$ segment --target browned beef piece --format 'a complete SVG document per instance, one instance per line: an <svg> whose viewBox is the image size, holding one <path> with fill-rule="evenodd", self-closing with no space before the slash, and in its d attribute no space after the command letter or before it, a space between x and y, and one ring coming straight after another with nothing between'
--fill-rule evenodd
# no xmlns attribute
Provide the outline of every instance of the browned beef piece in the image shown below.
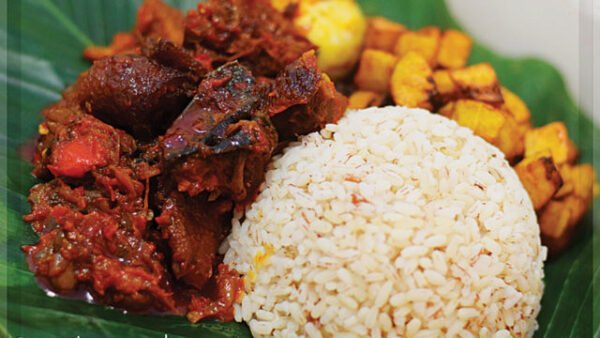
<svg viewBox="0 0 600 338"><path fill-rule="evenodd" d="M271 153L277 143L277 135L270 122L265 110L260 107L260 98L255 79L246 68L236 62L227 64L212 72L201 82L197 94L181 116L175 121L162 140L163 155L169 176L176 180L178 190L194 196L207 191L210 195L209 200L220 198L227 198L239 203L248 202L254 195L264 176L264 170L270 158Z"/></svg>
<svg viewBox="0 0 600 338"><path fill-rule="evenodd" d="M144 140L148 140L164 131L166 127L177 117L189 102L196 84L196 80L187 73L176 69L163 66L155 61L143 56L115 56L95 61L90 70L81 77L75 87L79 101L86 112L90 113L107 123L130 133L135 137Z"/></svg>
<svg viewBox="0 0 600 338"><path fill-rule="evenodd" d="M188 75L195 83L199 82L200 78L210 71L204 67L196 60L192 54L192 52L177 46L168 40L162 39L158 40L152 39L145 39L141 51L143 55L163 66L178 70Z"/></svg>
<svg viewBox="0 0 600 338"><path fill-rule="evenodd" d="M270 0L211 0L198 4L198 11L190 11L186 20L186 27L184 41L184 47L193 50L197 58L204 61L207 67L217 67L227 62L238 60L250 69L255 76L261 76L274 77L287 65L299 57L305 52L315 48L294 26L290 18L286 17L271 6Z"/></svg>
<svg viewBox="0 0 600 338"><path fill-rule="evenodd" d="M320 130L328 123L335 123L343 114L347 106L347 100L344 96L337 92L331 80L317 68L317 60L314 52L310 51L304 54L297 60L287 66L272 83L266 96L269 98L268 111L282 141L295 139L297 136Z"/></svg>
<svg viewBox="0 0 600 338"><path fill-rule="evenodd" d="M167 239L171 250L171 266L175 277L200 290L214 274L213 268L217 258L217 249L225 237L231 217L231 202L221 201L209 202L201 197L193 198L175 191L165 192L166 196L161 198L161 215L155 219L163 234L163 238Z"/></svg>
<svg viewBox="0 0 600 338"><path fill-rule="evenodd" d="M276 128L282 141L288 141L293 140L302 135L321 130L327 123L336 123L343 115L346 110L348 102L346 97L337 92L331 80L324 74L322 74L323 78L319 82L317 92L310 99L306 105L295 105L272 117L272 121Z"/></svg>

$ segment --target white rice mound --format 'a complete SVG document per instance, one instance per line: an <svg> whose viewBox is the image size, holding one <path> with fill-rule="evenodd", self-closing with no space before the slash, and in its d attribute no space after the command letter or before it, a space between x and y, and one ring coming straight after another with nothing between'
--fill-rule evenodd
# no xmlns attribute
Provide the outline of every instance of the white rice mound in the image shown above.
<svg viewBox="0 0 600 338"><path fill-rule="evenodd" d="M419 109L387 107L348 112L336 125L328 125L323 131L303 137L273 160L262 190L254 204L234 219L232 232L222 249L226 251L225 262L245 275L246 294L235 308L235 320L247 322L254 336L305 337L474 337L529 337L535 332L543 287L543 264L547 249L541 245L536 217L527 193L500 151L455 122Z"/></svg>

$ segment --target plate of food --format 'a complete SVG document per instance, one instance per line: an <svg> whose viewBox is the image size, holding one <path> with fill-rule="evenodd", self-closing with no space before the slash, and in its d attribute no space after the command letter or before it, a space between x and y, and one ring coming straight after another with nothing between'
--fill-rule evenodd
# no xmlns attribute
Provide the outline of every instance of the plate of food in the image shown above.
<svg viewBox="0 0 600 338"><path fill-rule="evenodd" d="M593 136L599 129L571 98L558 71L541 59L506 57L481 45L451 16L444 1L322 0L163 0L27 1L9 3L2 68L5 87L1 154L7 170L2 179L2 257L0 269L0 333L10 337L577 337L598 334L600 320L593 311L600 303L593 290L599 279L598 237L591 210L598 205Z"/></svg>

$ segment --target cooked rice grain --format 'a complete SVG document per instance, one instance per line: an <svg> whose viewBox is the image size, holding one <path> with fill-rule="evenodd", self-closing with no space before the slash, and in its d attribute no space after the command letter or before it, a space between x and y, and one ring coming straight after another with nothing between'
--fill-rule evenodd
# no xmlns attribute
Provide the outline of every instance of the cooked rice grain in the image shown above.
<svg viewBox="0 0 600 338"><path fill-rule="evenodd" d="M516 175L498 150L456 123L423 110L394 107L349 111L339 123L302 138L273 160L261 193L244 215L236 215L231 234L224 246L226 262L246 276L246 294L236 309L235 320L246 321L254 336L361 337L398 337L477 336L486 337L531 336L537 327L536 319L543 289L543 264L547 251L540 243L539 232L531 202Z"/></svg>

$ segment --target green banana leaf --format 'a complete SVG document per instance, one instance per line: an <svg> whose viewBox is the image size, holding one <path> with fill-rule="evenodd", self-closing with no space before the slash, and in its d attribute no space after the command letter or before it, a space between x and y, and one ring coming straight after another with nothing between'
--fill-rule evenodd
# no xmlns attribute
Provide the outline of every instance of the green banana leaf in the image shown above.
<svg viewBox="0 0 600 338"><path fill-rule="evenodd" d="M26 202L28 190L35 182L29 173L31 166L21 155L22 150L36 135L40 108L59 99L61 91L75 80L78 74L90 66L80 55L86 45L108 43L115 32L130 30L134 22L136 10L142 0L0 0L0 18L0 163L2 172L0 176L0 337L250 337L249 331L244 324L205 321L193 326L182 317L136 315L80 301L50 297L38 287L27 267L19 246L36 241L36 236L22 218L29 208ZM600 285L600 237L593 229L599 227L598 221L594 222L590 211L580 226L580 231L573 246L562 256L546 264L545 289L536 337L579 337L600 335L600 312L600 293L593 290ZM575 105L556 69L541 60L506 58L476 43L469 63L487 61L495 67L502 83L522 97L532 111L534 124L539 125L557 120L565 121L571 135L581 150L581 161L588 162L600 157L600 147L593 148L593 135L600 135L598 127ZM361 0L361 4L367 15L384 15L415 29L430 24L439 26L460 28L450 15L443 0L400 1L378 0ZM186 9L195 7L195 0L171 0L173 5ZM599 210L600 203L596 200L594 209Z"/></svg>

